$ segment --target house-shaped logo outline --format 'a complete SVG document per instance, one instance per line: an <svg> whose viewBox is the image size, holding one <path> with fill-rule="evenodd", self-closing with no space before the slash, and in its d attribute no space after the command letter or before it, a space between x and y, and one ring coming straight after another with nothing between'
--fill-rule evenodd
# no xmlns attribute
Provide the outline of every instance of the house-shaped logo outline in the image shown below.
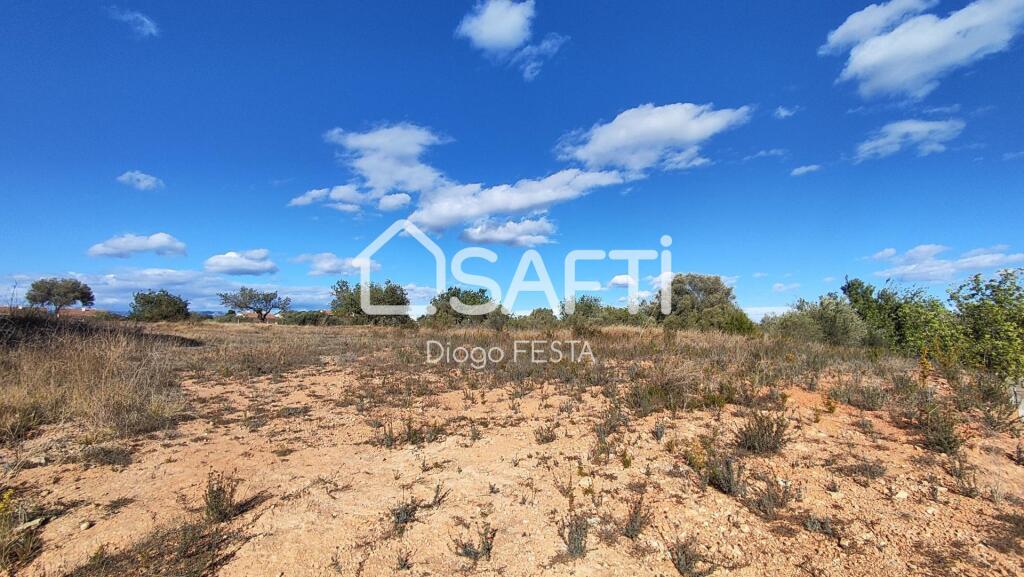
<svg viewBox="0 0 1024 577"><path fill-rule="evenodd" d="M375 305L371 303L370 294L370 274L372 266L372 256L377 252L395 236L404 231L419 242L435 259L435 286L437 291L441 292L447 284L446 273L447 268L446 257L442 249L417 226L407 219L399 219L392 224L357 255L356 259L360 268L360 306L367 315L399 315L408 313L408 307L401 305ZM437 310L431 305L427 305L425 313L430 316Z"/></svg>

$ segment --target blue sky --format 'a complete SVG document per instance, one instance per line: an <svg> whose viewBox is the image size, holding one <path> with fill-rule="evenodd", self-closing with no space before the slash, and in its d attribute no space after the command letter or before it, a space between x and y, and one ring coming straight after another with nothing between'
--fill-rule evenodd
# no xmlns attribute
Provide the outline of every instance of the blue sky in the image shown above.
<svg viewBox="0 0 1024 577"><path fill-rule="evenodd" d="M22 288L38 276L77 275L95 288L98 307L124 310L135 290L163 287L192 299L194 309L215 309L217 292L243 285L278 288L302 307L324 307L333 281L356 278L351 259L397 218L411 217L450 254L467 245L483 245L500 255L496 265L475 260L468 268L508 284L524 249L538 249L559 287L564 253L574 249L658 249L661 234L673 236L673 269L725 276L752 316L838 288L844 275L922 285L938 293L966 275L1024 265L1024 75L1024 0L848 2L799 2L782 11L770 3L493 1L485 2L168 3L6 2L0 25L0 280ZM401 282L422 302L433 280L430 257L402 237L376 256L375 277ZM599 295L613 305L624 299L624 263L608 261L581 267L581 274L609 286ZM640 289L654 289L655 262L641 269ZM543 305L540 295L524 295L516 309Z"/></svg>

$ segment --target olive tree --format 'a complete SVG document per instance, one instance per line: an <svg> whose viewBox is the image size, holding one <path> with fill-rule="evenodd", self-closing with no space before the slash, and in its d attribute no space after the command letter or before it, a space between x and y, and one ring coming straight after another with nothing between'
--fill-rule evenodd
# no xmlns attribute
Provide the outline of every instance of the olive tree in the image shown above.
<svg viewBox="0 0 1024 577"><path fill-rule="evenodd" d="M269 314L276 310L282 312L287 311L291 305L291 299L286 297L280 297L277 292L265 292L246 287L242 287L233 293L218 293L222 304L231 309L254 312L261 323L265 323Z"/></svg>
<svg viewBox="0 0 1024 577"><path fill-rule="evenodd" d="M54 313L59 316L61 309L79 302L83 306L93 306L95 299L92 290L88 285L76 279L68 278L48 278L36 280L31 285L25 296L26 301L30 304L37 306L53 306Z"/></svg>
<svg viewBox="0 0 1024 577"><path fill-rule="evenodd" d="M148 322L186 320L189 316L188 301L179 296L172 294L165 290L149 291L135 293L131 309L131 318Z"/></svg>

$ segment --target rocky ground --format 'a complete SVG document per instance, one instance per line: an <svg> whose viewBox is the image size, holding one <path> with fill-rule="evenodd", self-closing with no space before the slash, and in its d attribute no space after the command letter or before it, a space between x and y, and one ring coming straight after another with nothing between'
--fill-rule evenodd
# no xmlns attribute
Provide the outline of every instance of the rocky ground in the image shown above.
<svg viewBox="0 0 1024 577"><path fill-rule="evenodd" d="M1024 571L1024 467L1013 462L1016 440L1009 434L974 435L958 460L923 449L915 431L895 427L886 414L831 403L820 393L794 387L786 390L790 440L778 454L741 457L746 492L730 496L704 483L694 467L700 441L729 447L750 411L730 404L719 410L661 412L629 419L605 450L595 444L595 423L608 419L610 402L597 386L577 395L558 394L558 387L450 389L427 380L400 402L386 402L395 393L386 376L338 362L277 377L187 380L183 385L193 413L175 429L82 452L73 430L51 427L4 460L25 463L15 482L49 511L40 530L42 550L19 575L103 574L119 565L108 557L105 570L96 552L147 555L138 545L160 529L173 528L201 517L211 473L238 478L237 509L214 539L199 543L217 557L208 570L220 576L447 575L463 572L510 575L945 575L1021 575ZM775 511L764 510L770 483L789 495ZM585 524L583 544L570 535L574 518ZM92 574L81 568L92 559Z"/></svg>

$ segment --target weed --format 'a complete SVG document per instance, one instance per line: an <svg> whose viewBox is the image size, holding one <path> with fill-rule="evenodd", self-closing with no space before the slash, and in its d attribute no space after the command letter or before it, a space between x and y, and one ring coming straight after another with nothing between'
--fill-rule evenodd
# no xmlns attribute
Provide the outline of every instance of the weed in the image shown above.
<svg viewBox="0 0 1024 577"><path fill-rule="evenodd" d="M650 522L653 516L652 512L645 502L644 494L640 494L631 502L625 519L622 526L622 534L631 540L636 539Z"/></svg>
<svg viewBox="0 0 1024 577"><path fill-rule="evenodd" d="M482 559L490 560L492 554L497 531L488 524L484 523L478 531L477 540L463 540L458 538L454 539L453 543L456 554L471 560L474 566Z"/></svg>
<svg viewBox="0 0 1024 577"><path fill-rule="evenodd" d="M547 444L553 442L558 438L556 432L557 426L556 422L551 424L538 426L534 431L534 435L535 439L538 444Z"/></svg>
<svg viewBox="0 0 1024 577"><path fill-rule="evenodd" d="M788 482L778 478L775 473L758 475L757 479L763 483L763 487L758 490L751 503L751 507L764 518L770 520L776 520L781 510L785 509L794 498L795 494L792 485Z"/></svg>
<svg viewBox="0 0 1024 577"><path fill-rule="evenodd" d="M565 519L560 522L560 535L566 547L566 552L570 558L576 559L584 557L587 551L587 540L589 528L589 522L585 515L578 513L568 515Z"/></svg>
<svg viewBox="0 0 1024 577"><path fill-rule="evenodd" d="M693 538L685 540L677 540L670 546L669 553L674 567L680 576L687 577L705 577L711 574L716 570L712 565L704 569L698 569L699 564L707 564L705 558L698 552L697 543Z"/></svg>
<svg viewBox="0 0 1024 577"><path fill-rule="evenodd" d="M204 516L210 523L221 523L230 520L238 513L239 505L235 497L241 479L221 473L212 473L208 475L204 499Z"/></svg>
<svg viewBox="0 0 1024 577"><path fill-rule="evenodd" d="M737 433L736 442L739 447L752 453L759 454L773 454L778 452L789 442L788 430L790 423L784 414L773 414L759 411L751 415Z"/></svg>

